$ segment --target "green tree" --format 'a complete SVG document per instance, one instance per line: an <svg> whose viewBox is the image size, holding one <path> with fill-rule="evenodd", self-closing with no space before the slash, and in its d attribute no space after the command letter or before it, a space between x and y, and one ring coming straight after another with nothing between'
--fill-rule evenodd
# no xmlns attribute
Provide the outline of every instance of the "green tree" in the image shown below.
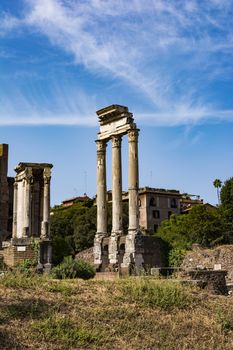
<svg viewBox="0 0 233 350"><path fill-rule="evenodd" d="M228 238L226 232L226 226L221 214L220 208L210 209L204 205L199 205L194 207L193 207L189 214L183 215L171 215L170 220L163 221L161 226L158 230L156 234L168 244L170 249L168 257L170 267L171 266L178 266L182 261L185 250L190 249L193 243L197 243L205 247L210 247L220 243L228 243Z"/></svg>
<svg viewBox="0 0 233 350"><path fill-rule="evenodd" d="M93 200L92 203L88 202L84 203L77 202L72 206L67 208L61 207L53 209L51 217L51 235L53 247L53 263L55 264L59 263L63 260L64 256L72 255L73 257L78 252L89 247L93 244L93 237L90 225L88 219L84 220L83 219L87 214L90 210L94 222L96 217L95 210L93 206ZM88 227L91 231L87 234Z"/></svg>
<svg viewBox="0 0 233 350"><path fill-rule="evenodd" d="M233 213L233 177L230 178L224 182L224 184L222 187L220 196L221 198L221 203L223 208L227 210L231 210Z"/></svg>
<svg viewBox="0 0 233 350"><path fill-rule="evenodd" d="M232 177L227 180L224 183L222 187L220 195L221 199L221 204L220 208L221 210L221 214L225 224L226 229L226 235L230 244L231 243L233 242L233 177Z"/></svg>
<svg viewBox="0 0 233 350"><path fill-rule="evenodd" d="M75 248L73 240L73 213L67 207L67 210L57 210L53 212L53 215L51 215L51 235L52 243L53 251L52 249L53 255L53 263L56 264L60 263L63 260L64 256L70 255L74 256L75 252Z"/></svg>
<svg viewBox="0 0 233 350"><path fill-rule="evenodd" d="M75 249L76 253L93 246L94 239L96 231L96 212L97 208L93 206L93 207L89 208L85 208L85 210L80 213L76 215L73 221L74 231L74 235Z"/></svg>
<svg viewBox="0 0 233 350"><path fill-rule="evenodd" d="M219 191L222 185L222 183L220 179L215 179L213 182L213 184L217 191L218 204L220 205L220 193Z"/></svg>
<svg viewBox="0 0 233 350"><path fill-rule="evenodd" d="M54 264L60 263L64 257L70 255L74 257L78 252L93 246L95 234L97 229L96 224L97 208L93 205L93 201L89 201L84 203L76 202L72 207L59 207L53 209L51 217L51 236L53 244L53 260ZM128 203L123 203L123 213L122 218L123 226L123 230L126 234L128 227ZM111 204L108 204L108 233L110 233L112 228L112 208Z"/></svg>
<svg viewBox="0 0 233 350"><path fill-rule="evenodd" d="M215 209L210 209L203 205L200 205L193 207L189 214L183 215L172 215L169 220L162 221L162 224L157 233L160 237L169 243L172 248L183 249L188 249L194 243L198 243L205 247L208 247L223 241L225 240L224 234L224 224L221 218L220 212L217 208Z"/></svg>

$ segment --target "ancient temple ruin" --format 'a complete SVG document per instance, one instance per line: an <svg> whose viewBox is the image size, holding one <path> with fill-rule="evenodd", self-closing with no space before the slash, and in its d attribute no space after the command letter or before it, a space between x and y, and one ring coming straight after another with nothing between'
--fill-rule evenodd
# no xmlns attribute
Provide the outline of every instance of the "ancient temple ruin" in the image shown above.
<svg viewBox="0 0 233 350"><path fill-rule="evenodd" d="M134 122L133 115L129 111L127 107L118 105L112 105L96 112L99 118L100 128L96 142L97 146L97 230L94 242L94 261L97 271L105 271L107 269L113 271L117 271L121 270L121 273L130 273L130 268L139 269L144 267L147 261L152 266L156 264L154 254L151 250L154 244L153 237L148 237L142 236L139 227L139 207L138 196L139 182L138 159L138 140L139 130ZM122 175L121 152L121 143L123 135L128 135L129 156L128 157L128 188L129 218L128 231L126 235L122 228ZM111 233L107 233L107 197L106 174L106 149L108 141L112 141L112 229Z"/></svg>
<svg viewBox="0 0 233 350"><path fill-rule="evenodd" d="M50 203L50 184L52 164L42 163L20 163L15 169L17 174L15 179L14 188L14 198L13 221L13 238L34 237L38 237L49 238L49 225Z"/></svg>
<svg viewBox="0 0 233 350"><path fill-rule="evenodd" d="M33 259L38 253L38 262L41 266L41 268L51 268L51 245L49 228L50 214L50 184L52 164L44 163L19 163L19 165L15 168L16 174L14 185L13 218L12 240L3 242L3 255L5 263L10 266L14 266L26 259ZM37 245L37 253L35 250L35 245Z"/></svg>

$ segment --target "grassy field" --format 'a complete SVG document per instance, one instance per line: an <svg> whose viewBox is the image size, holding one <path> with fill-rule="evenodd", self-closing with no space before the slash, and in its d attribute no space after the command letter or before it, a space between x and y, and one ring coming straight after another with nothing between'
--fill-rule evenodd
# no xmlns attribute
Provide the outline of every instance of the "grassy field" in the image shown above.
<svg viewBox="0 0 233 350"><path fill-rule="evenodd" d="M77 280L58 281L41 276L28 277L18 274L11 274L0 278L0 349L37 349L112 349L174 349L178 350L189 349L233 349L233 297L214 296L202 291L182 286L176 282L138 278L113 281Z"/></svg>

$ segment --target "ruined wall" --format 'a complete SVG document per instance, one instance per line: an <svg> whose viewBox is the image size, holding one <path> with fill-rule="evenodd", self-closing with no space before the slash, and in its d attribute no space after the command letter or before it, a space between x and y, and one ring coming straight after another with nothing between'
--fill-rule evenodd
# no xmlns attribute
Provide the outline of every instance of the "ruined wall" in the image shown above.
<svg viewBox="0 0 233 350"><path fill-rule="evenodd" d="M164 251L163 242L160 238L151 236L145 236L141 235L143 236L139 236L137 243L136 241L137 253L142 254L143 261L143 265L145 269L153 267L162 267L166 266Z"/></svg>
<svg viewBox="0 0 233 350"><path fill-rule="evenodd" d="M215 271L211 270L192 270L194 271L189 271L189 274L192 280L194 280L198 281L198 284L197 284L200 288L205 289L212 293L213 294L219 294L226 295L229 293L228 292L226 284L226 276L227 272L223 270Z"/></svg>
<svg viewBox="0 0 233 350"><path fill-rule="evenodd" d="M156 237L146 236L140 236L140 238L136 243L137 248L137 252L142 255L142 258L144 262L144 266L146 269L152 267L162 267L166 266L164 251L163 242L160 238ZM103 260L101 270L103 272L109 272L108 246L109 248L109 237L104 238L102 247L103 251ZM76 258L78 259L80 258L92 264L93 264L94 260L94 256L93 247L89 248L76 254ZM125 236L121 236L118 243L119 253L118 258L119 266L122 262L125 251Z"/></svg>
<svg viewBox="0 0 233 350"><path fill-rule="evenodd" d="M76 254L76 259L82 259L88 262L93 265L94 261L94 256L93 247L91 247Z"/></svg>
<svg viewBox="0 0 233 350"><path fill-rule="evenodd" d="M33 259L37 258L36 253L32 246L33 245L28 245L24 244L26 245L8 245L10 246L4 248L2 255L3 255L4 262L7 266L12 267L14 267L24 262L25 259Z"/></svg>
<svg viewBox="0 0 233 350"><path fill-rule="evenodd" d="M205 268L210 269L217 268L221 267L221 269L227 271L227 282L233 282L233 245L225 245L219 246L213 249L202 249L199 245L194 245L192 251L188 251L180 268L187 269ZM222 266L215 266L219 264Z"/></svg>

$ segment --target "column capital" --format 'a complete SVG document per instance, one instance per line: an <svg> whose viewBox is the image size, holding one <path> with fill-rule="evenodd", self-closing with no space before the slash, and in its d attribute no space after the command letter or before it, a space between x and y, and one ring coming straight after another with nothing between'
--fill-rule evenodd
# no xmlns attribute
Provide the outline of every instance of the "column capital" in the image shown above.
<svg viewBox="0 0 233 350"><path fill-rule="evenodd" d="M24 177L27 183L29 184L33 183L33 177L32 168L28 167L30 168L26 168L25 171L25 175Z"/></svg>
<svg viewBox="0 0 233 350"><path fill-rule="evenodd" d="M107 141L105 140L96 140L95 143L96 141L97 148L97 152L102 153L106 151L107 143Z"/></svg>
<svg viewBox="0 0 233 350"><path fill-rule="evenodd" d="M128 141L131 142L136 142L138 141L139 129L130 129L128 132Z"/></svg>
<svg viewBox="0 0 233 350"><path fill-rule="evenodd" d="M122 137L119 135L113 135L112 138L112 147L120 148L121 146Z"/></svg>
<svg viewBox="0 0 233 350"><path fill-rule="evenodd" d="M43 172L44 183L47 184L49 184L51 179L51 169L49 168L45 168Z"/></svg>

